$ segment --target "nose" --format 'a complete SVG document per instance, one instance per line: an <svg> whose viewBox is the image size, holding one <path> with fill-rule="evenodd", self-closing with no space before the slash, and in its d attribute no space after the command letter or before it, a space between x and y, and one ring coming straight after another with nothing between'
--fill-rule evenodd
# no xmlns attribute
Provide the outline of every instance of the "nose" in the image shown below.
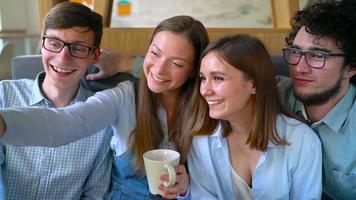
<svg viewBox="0 0 356 200"><path fill-rule="evenodd" d="M71 59L72 56L70 54L69 48L68 46L64 46L62 50L57 54L57 59L63 61L67 61L65 60Z"/></svg>
<svg viewBox="0 0 356 200"><path fill-rule="evenodd" d="M310 72L311 69L306 61L306 57L305 56L307 55L302 55L302 57L300 59L299 63L298 63L295 65L291 66L291 70L292 70L299 73L305 73Z"/></svg>
<svg viewBox="0 0 356 200"><path fill-rule="evenodd" d="M168 62L164 59L158 59L155 64L154 71L158 74L164 74L166 69L167 63Z"/></svg>
<svg viewBox="0 0 356 200"><path fill-rule="evenodd" d="M209 81L205 80L206 81L202 81L200 85L200 92L202 96L209 96L213 94L214 93L211 87L211 85Z"/></svg>

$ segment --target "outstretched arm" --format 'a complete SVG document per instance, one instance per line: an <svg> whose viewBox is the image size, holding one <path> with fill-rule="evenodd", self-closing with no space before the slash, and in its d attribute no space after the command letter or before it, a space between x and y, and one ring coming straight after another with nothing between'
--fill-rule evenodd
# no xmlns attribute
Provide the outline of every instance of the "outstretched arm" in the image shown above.
<svg viewBox="0 0 356 200"><path fill-rule="evenodd" d="M50 146L54 147L66 144L94 134L100 130L111 125L116 125L115 123L121 113L125 113L125 117L134 114L135 110L127 110L134 108L135 101L133 84L127 81L119 84L116 88L97 93L85 102L80 102L68 107L59 109L39 108L21 108L1 109L0 112L4 120L5 124L3 122L1 129L3 134L6 126L6 132L0 139L5 143L16 145Z"/></svg>

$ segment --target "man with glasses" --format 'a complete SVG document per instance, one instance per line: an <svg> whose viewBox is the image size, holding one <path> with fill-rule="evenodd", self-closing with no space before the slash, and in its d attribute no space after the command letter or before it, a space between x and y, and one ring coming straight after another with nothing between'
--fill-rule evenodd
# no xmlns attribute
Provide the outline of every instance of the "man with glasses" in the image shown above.
<svg viewBox="0 0 356 200"><path fill-rule="evenodd" d="M0 82L0 107L27 106L54 107L63 107L78 101L84 101L94 93L86 89L80 85L80 80L86 73L88 66L98 61L100 53L99 49L102 35L102 17L85 6L80 4L67 2L56 5L50 10L43 23L42 42L41 52L44 72L38 74L36 80L13 80ZM2 145L0 157L3 162L2 169L5 186L6 199L52 199L65 200L74 199L102 199L109 187L111 171L111 161L110 140L111 133L107 133L110 129L102 131L91 137L57 148L33 147L23 147L7 145Z"/></svg>
<svg viewBox="0 0 356 200"><path fill-rule="evenodd" d="M293 111L306 120L319 137L322 143L323 151L323 199L356 199L356 89L355 85L356 73L356 1L345 0L341 2L321 3L310 6L301 11L297 12L291 22L292 29L286 40L290 47L283 49L284 60L289 64L291 80L284 80L278 83L282 98Z"/></svg>

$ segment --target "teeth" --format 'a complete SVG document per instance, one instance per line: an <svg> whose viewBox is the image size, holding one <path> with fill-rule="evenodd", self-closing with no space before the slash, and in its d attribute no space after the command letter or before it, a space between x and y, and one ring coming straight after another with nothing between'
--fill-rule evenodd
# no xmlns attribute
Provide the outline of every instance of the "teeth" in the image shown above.
<svg viewBox="0 0 356 200"><path fill-rule="evenodd" d="M152 78L156 81L161 82L165 82L167 80L163 80L158 78L153 75L152 74Z"/></svg>
<svg viewBox="0 0 356 200"><path fill-rule="evenodd" d="M210 105L215 105L220 104L225 100L207 100L207 103Z"/></svg>
<svg viewBox="0 0 356 200"><path fill-rule="evenodd" d="M76 70L64 69L56 67L53 66L53 69L58 72L65 73L70 73Z"/></svg>

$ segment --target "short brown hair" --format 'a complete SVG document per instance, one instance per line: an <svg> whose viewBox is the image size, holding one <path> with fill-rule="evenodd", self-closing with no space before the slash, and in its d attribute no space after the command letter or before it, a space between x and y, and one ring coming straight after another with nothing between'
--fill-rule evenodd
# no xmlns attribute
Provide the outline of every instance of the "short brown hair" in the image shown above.
<svg viewBox="0 0 356 200"><path fill-rule="evenodd" d="M46 16L43 21L43 28L42 35L49 29L68 29L74 27L83 27L89 29L86 31L93 31L94 35L94 45L92 46L98 47L100 46L103 30L103 23L101 15L93 11L88 7L79 3L69 2L64 2L58 4L51 9Z"/></svg>

